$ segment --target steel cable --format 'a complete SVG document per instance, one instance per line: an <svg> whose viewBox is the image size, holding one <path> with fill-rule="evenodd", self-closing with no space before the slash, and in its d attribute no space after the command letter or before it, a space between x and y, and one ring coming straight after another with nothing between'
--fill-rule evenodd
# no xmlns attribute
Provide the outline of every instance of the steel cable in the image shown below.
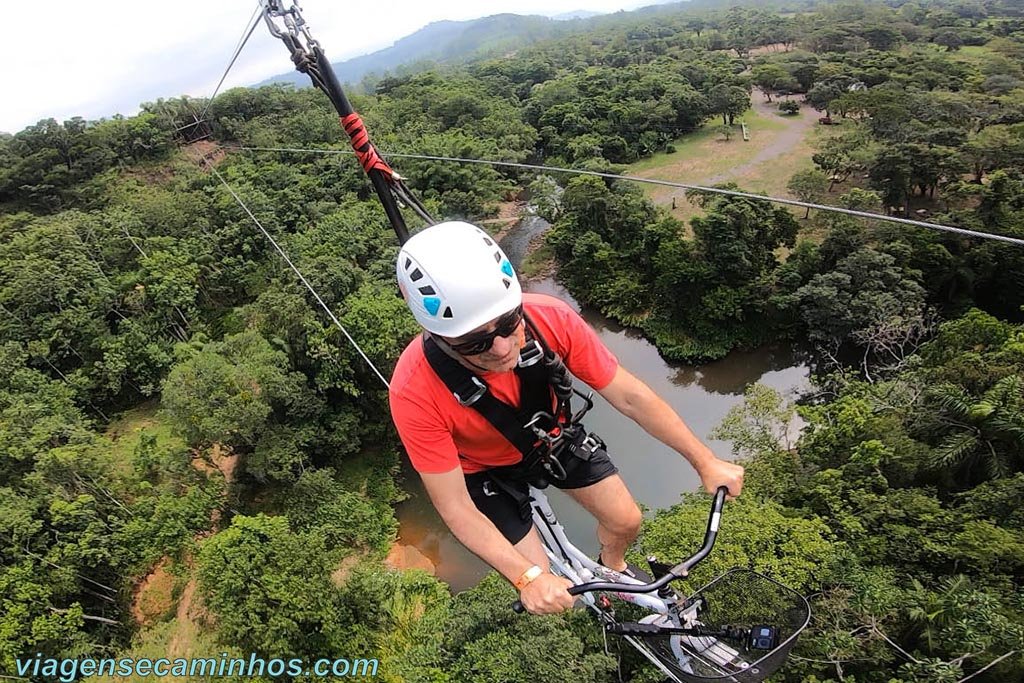
<svg viewBox="0 0 1024 683"><path fill-rule="evenodd" d="M388 157L463 163L557 172L591 176L671 187L693 191L764 201L841 214L872 220L876 220L954 233L970 237L1000 241L1024 247L1024 239L922 221L851 209L757 194L723 188L703 186L677 182L585 170L501 161L390 152L381 152ZM354 154L350 150L252 147L224 145L224 149L293 153Z"/></svg>
<svg viewBox="0 0 1024 683"><path fill-rule="evenodd" d="M342 324L286 253L246 205L241 198L213 166L209 164L209 169L220 181L244 211L255 224L287 264L313 296L334 323L340 330L382 382L386 388L390 388L388 381Z"/></svg>
<svg viewBox="0 0 1024 683"><path fill-rule="evenodd" d="M262 7L257 3L257 8L250 20L251 25L240 40L236 47L235 51L216 87L199 117L200 121L204 119L208 111L225 80L247 42L262 18Z"/></svg>

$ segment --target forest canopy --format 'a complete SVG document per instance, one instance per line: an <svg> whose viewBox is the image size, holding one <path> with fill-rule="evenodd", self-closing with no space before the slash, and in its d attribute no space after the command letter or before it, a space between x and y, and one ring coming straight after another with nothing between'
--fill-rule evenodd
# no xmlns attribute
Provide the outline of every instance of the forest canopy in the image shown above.
<svg viewBox="0 0 1024 683"><path fill-rule="evenodd" d="M514 590L493 576L457 596L426 572L390 570L383 561L398 532L392 505L403 497L399 447L380 380L313 300L211 171L212 165L242 197L385 376L418 329L392 285L395 238L355 159L326 154L255 151L251 148L344 149L348 142L321 92L279 85L229 90L211 102L179 96L142 104L136 116L39 122L0 140L0 672L7 676L22 656L97 657L170 649L185 594L201 602L205 617L192 619L196 651L378 658L383 677L395 681L655 681L655 672L634 653L608 651L587 612L538 619L509 611ZM684 222L626 180L407 159L398 168L436 216L482 221L519 196L552 224L545 243L562 281L578 301L644 333L669 360L704 361L775 339L806 345L817 369L813 393L792 404L757 384L718 428L747 467L747 489L730 509L721 553L702 570L709 576L729 562L761 570L811 596L815 619L777 681L888 683L1024 680L1024 513L1024 249L1011 244L708 193L691 193L694 215ZM380 150L519 162L619 174L636 161L667 154L709 126L738 126L755 100L792 101L827 128L801 170L781 168L790 197L1024 239L1024 15L1012 0L723 4L704 1L598 18L579 30L493 58L387 75L354 100ZM692 494L646 521L638 553L678 557L702 532L707 500ZM209 138L184 139L180 125L209 104ZM163 580L167 598L143 605Z"/></svg>

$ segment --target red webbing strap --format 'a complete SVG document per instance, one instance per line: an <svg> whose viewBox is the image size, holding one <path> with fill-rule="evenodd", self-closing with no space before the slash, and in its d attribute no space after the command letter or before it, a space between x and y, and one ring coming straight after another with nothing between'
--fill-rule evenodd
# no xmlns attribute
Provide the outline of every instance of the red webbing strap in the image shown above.
<svg viewBox="0 0 1024 683"><path fill-rule="evenodd" d="M354 112L341 118L341 122L351 141L352 146L359 161L364 169L368 174L374 169L379 170L386 174L390 180L394 172L379 155L370 141L369 136L359 114Z"/></svg>

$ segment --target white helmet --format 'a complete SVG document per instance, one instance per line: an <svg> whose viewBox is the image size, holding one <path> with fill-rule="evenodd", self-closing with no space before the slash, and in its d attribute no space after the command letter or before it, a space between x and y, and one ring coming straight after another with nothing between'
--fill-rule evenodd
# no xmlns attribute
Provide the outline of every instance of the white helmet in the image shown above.
<svg viewBox="0 0 1024 683"><path fill-rule="evenodd" d="M509 260L494 240L483 230L466 222L448 221L429 227L412 236L399 251L396 267L398 282L409 308L420 325L432 333L447 337L459 337L517 307L522 303L522 289Z"/></svg>

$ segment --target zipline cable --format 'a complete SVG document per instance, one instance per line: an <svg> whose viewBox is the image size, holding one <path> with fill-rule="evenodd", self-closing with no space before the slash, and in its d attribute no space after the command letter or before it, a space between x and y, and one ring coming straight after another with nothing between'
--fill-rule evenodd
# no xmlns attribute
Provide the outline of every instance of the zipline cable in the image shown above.
<svg viewBox="0 0 1024 683"><path fill-rule="evenodd" d="M250 210L241 198L212 164L207 167L220 181L249 217L255 224L308 290L331 319L378 377L387 389L389 385L388 381L342 324L301 272L273 237Z"/></svg>
<svg viewBox="0 0 1024 683"><path fill-rule="evenodd" d="M590 176L671 187L705 193L718 194L794 206L847 215L859 218L882 221L948 232L976 238L1000 241L1024 247L1024 239L973 230L940 224L833 206L762 195L730 189L696 185L656 179L585 170L501 161L391 152L387 152L387 157L496 166L541 171L547 171ZM223 145L222 149L292 153L353 154L351 150L254 147Z"/></svg>
<svg viewBox="0 0 1024 683"><path fill-rule="evenodd" d="M358 353L367 363L384 385L385 389L391 388L387 380L371 359L357 342L352 337L341 323L338 318L320 295L316 291L285 251L278 243L249 208L239 195L212 164L206 165L217 178L232 197L252 220L263 234L266 239L281 256L292 270L297 275L299 280L305 287L321 307L325 310L332 321ZM261 20L265 20L269 25L270 21L266 9L263 2L259 2L251 20L252 26L244 35L230 60L224 73L209 99L200 119L206 118L206 114L217 95L217 93L237 59L253 34ZM323 55L318 46L313 41L313 47L317 55ZM327 68L330 79L333 79L334 75L330 68L330 63L328 62ZM340 89L336 80L332 85ZM293 16L297 16L301 17L296 10ZM289 28L295 28L294 22ZM324 62L328 61L325 57Z"/></svg>
<svg viewBox="0 0 1024 683"><path fill-rule="evenodd" d="M262 18L262 7L257 3L257 7L250 19L251 26L245 31L236 48L234 53L217 85L198 119L203 120L235 62L257 26Z"/></svg>

